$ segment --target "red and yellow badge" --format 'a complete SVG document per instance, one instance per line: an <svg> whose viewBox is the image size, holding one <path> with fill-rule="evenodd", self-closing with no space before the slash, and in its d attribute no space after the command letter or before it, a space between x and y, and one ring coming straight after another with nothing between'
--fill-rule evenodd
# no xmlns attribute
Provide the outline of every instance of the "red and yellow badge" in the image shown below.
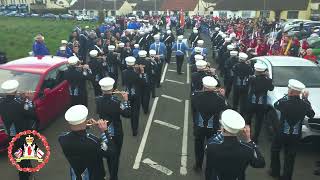
<svg viewBox="0 0 320 180"><path fill-rule="evenodd" d="M8 157L12 165L16 167L19 171L28 172L37 172L42 168L44 167L46 163L48 163L50 155L50 147L45 137L41 135L41 134L34 130L29 130L21 132L14 137L13 137L11 142L9 143L8 152ZM31 160L36 162L37 166L33 168L24 168L20 167L19 162L23 161L26 160ZM40 140L43 150L36 143L37 140Z"/></svg>

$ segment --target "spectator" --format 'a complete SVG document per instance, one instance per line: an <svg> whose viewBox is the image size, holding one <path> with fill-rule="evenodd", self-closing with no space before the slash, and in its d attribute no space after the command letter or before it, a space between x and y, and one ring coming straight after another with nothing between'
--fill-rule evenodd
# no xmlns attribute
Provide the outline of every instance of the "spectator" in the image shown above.
<svg viewBox="0 0 320 180"><path fill-rule="evenodd" d="M49 52L49 51L44 42L44 37L40 34L39 34L35 37L35 41L33 45L33 55L36 56L43 56L51 54Z"/></svg>
<svg viewBox="0 0 320 180"><path fill-rule="evenodd" d="M317 57L312 53L312 49L308 48L310 49L307 49L306 54L303 58L311 61L318 64L317 59Z"/></svg>

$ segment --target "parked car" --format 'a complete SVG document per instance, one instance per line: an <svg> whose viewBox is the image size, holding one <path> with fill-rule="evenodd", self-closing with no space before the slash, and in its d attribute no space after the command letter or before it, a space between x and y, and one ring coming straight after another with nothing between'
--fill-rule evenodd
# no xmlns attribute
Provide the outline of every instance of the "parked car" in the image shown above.
<svg viewBox="0 0 320 180"><path fill-rule="evenodd" d="M51 13L48 13L41 16L43 18L53 19L57 19L60 17L56 15Z"/></svg>
<svg viewBox="0 0 320 180"><path fill-rule="evenodd" d="M76 19L79 21L89 21L90 19L91 18L87 15L82 14L77 16L76 15Z"/></svg>
<svg viewBox="0 0 320 180"><path fill-rule="evenodd" d="M70 14L63 14L59 17L62 19L74 19L74 16Z"/></svg>
<svg viewBox="0 0 320 180"><path fill-rule="evenodd" d="M104 20L105 22L106 23L110 23L108 24L115 23L116 22L116 18L113 16L108 16L107 17L106 16Z"/></svg>
<svg viewBox="0 0 320 180"><path fill-rule="evenodd" d="M4 16L12 17L16 16L17 12L18 11L12 11L8 13Z"/></svg>
<svg viewBox="0 0 320 180"><path fill-rule="evenodd" d="M33 91L35 92L32 100L33 100L35 107L36 119L32 122L31 126L36 129L43 129L51 122L67 109L70 105L69 86L68 82L63 79L63 74L67 67L67 59L65 58L53 56L45 56L39 60L37 57L28 57L6 63L7 64L0 65L0 84L9 79L15 79L19 81L18 92ZM1 143L5 142L6 136L3 135L3 123L0 122L0 148L5 148Z"/></svg>
<svg viewBox="0 0 320 180"><path fill-rule="evenodd" d="M275 87L273 91L269 91L267 101L268 107L267 116L266 114L267 121L272 123L273 127L278 127L279 124L280 112L274 108L274 103L278 100L286 95L288 90L288 83L289 79L296 79L304 83L309 91L310 91L309 100L315 112L315 117L312 119L305 118L303 123L302 132L302 139L313 137L318 137L319 139L320 133L320 71L320 67L310 61L301 58L284 56L265 56L261 57L254 57L251 61L265 64L268 68L269 76L272 80Z"/></svg>
<svg viewBox="0 0 320 180"><path fill-rule="evenodd" d="M39 17L41 15L34 13L33 13L29 16L32 17Z"/></svg>

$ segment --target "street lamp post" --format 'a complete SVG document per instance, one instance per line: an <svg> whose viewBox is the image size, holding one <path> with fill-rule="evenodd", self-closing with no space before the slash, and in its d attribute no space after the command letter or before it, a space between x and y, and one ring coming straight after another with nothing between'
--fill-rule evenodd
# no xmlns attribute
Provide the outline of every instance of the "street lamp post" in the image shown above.
<svg viewBox="0 0 320 180"><path fill-rule="evenodd" d="M116 5L116 0L114 0L114 16L116 16L116 8L117 10Z"/></svg>
<svg viewBox="0 0 320 180"><path fill-rule="evenodd" d="M157 9L157 0L154 0L154 13L156 13Z"/></svg>

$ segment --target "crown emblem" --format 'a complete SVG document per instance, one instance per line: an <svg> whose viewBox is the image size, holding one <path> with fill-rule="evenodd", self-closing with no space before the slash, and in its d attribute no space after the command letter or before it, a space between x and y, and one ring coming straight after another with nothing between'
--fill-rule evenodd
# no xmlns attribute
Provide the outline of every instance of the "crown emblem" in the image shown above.
<svg viewBox="0 0 320 180"><path fill-rule="evenodd" d="M26 143L29 145L31 145L33 143L34 139L34 138L29 135L29 136L24 139L26 139Z"/></svg>

